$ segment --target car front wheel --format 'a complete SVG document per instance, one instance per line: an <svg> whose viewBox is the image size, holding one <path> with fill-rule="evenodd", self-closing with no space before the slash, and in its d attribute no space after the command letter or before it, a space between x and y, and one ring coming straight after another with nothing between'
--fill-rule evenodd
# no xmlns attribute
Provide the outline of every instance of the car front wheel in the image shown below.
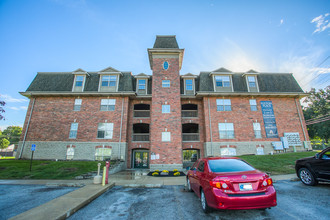
<svg viewBox="0 0 330 220"><path fill-rule="evenodd" d="M201 189L201 196L200 201L201 199L202 208L205 214L206 213L207 213L211 211L211 208L208 206L205 196L203 189Z"/></svg>
<svg viewBox="0 0 330 220"><path fill-rule="evenodd" d="M313 186L317 184L317 182L312 173L306 168L300 168L298 172L300 180L306 185Z"/></svg>

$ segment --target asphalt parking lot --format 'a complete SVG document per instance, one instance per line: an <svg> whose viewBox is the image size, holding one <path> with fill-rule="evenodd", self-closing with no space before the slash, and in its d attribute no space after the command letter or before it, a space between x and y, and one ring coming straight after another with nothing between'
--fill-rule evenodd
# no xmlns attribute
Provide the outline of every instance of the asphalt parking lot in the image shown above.
<svg viewBox="0 0 330 220"><path fill-rule="evenodd" d="M75 187L52 187L41 185L0 185L0 220L8 219L26 211L33 208L45 203L56 198L79 188Z"/></svg>
<svg viewBox="0 0 330 220"><path fill-rule="evenodd" d="M194 193L186 192L183 186L164 186L160 188L125 188L120 186L116 186L70 217L69 219L114 219L118 220L123 219L183 219L270 219L316 219L321 220L329 219L330 213L330 184L321 184L315 187L309 187L304 185L298 181L286 181L278 181L274 184L277 191L278 206L264 211L260 210L237 210L215 211L209 214L204 214L201 208L200 201Z"/></svg>

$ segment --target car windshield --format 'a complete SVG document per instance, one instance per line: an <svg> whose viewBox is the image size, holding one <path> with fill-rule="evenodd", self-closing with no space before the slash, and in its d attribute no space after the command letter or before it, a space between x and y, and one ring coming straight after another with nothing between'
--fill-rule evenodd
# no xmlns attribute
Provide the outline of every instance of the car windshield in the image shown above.
<svg viewBox="0 0 330 220"><path fill-rule="evenodd" d="M212 172L217 172L215 173L222 172L238 172L255 170L255 168L254 168L245 162L241 160L235 159L221 159L217 160L209 160L209 166Z"/></svg>

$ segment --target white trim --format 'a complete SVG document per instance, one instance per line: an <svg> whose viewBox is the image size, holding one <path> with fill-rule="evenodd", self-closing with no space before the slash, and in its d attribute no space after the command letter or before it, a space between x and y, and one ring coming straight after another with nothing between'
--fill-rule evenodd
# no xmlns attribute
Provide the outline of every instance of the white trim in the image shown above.
<svg viewBox="0 0 330 220"><path fill-rule="evenodd" d="M84 88L86 79L86 75L78 74L73 74L75 75L74 80L73 87L72 88L72 92L76 92L74 90L75 88L76 82L76 78L77 76L81 76L85 79L83 79L82 90L81 92L84 92Z"/></svg>
<svg viewBox="0 0 330 220"><path fill-rule="evenodd" d="M259 91L259 89L257 75L255 74L250 74L245 76L247 86L248 92L250 92L250 88L248 78L249 76L253 76L254 77L257 90L258 93Z"/></svg>
<svg viewBox="0 0 330 220"><path fill-rule="evenodd" d="M232 92L234 92L233 84L232 75L230 75L230 79L231 83Z"/></svg>
<svg viewBox="0 0 330 220"><path fill-rule="evenodd" d="M139 87L138 89L139 85L139 80L144 80L142 79L146 80L145 83L145 95L149 94L148 93L147 90L148 92L147 88L148 90L148 78L144 78L140 77L142 78L136 78L137 82L136 80L136 92L138 96L139 94L138 93ZM142 95L141 93L140 95Z"/></svg>

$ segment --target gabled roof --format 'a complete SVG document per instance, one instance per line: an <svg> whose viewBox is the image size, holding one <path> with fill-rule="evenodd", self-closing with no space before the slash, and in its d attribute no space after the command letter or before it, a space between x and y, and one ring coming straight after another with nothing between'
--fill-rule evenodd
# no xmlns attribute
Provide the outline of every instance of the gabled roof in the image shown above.
<svg viewBox="0 0 330 220"><path fill-rule="evenodd" d="M252 69L246 72L247 73L258 73L258 72Z"/></svg>
<svg viewBox="0 0 330 220"><path fill-rule="evenodd" d="M100 71L98 72L100 73L122 73L120 71L111 67L108 67L104 69Z"/></svg>
<svg viewBox="0 0 330 220"><path fill-rule="evenodd" d="M182 78L197 78L198 76L191 73L188 73L184 75L181 75Z"/></svg>
<svg viewBox="0 0 330 220"><path fill-rule="evenodd" d="M155 49L168 48L172 48L179 49L179 48L178 44L176 40L176 36L174 35L157 35L156 38L156 40L153 47Z"/></svg>
<svg viewBox="0 0 330 220"><path fill-rule="evenodd" d="M150 76L143 73L139 73L141 74L135 75L135 78L150 78Z"/></svg>
<svg viewBox="0 0 330 220"><path fill-rule="evenodd" d="M217 69L211 72L216 73L227 73L231 72L231 71L222 67L218 69Z"/></svg>
<svg viewBox="0 0 330 220"><path fill-rule="evenodd" d="M73 73L80 72L86 72L86 71L80 68L76 69L78 70L73 71Z"/></svg>

